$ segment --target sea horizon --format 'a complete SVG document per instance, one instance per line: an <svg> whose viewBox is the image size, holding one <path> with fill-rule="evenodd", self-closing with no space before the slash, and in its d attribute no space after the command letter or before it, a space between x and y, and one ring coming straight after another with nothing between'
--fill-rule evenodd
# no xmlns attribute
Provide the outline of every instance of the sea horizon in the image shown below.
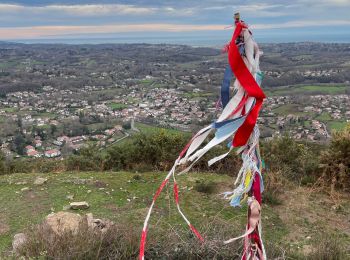
<svg viewBox="0 0 350 260"><path fill-rule="evenodd" d="M219 32L207 34L181 34L177 33L161 35L156 34L152 35L143 34L137 36L125 34L121 35L104 35L102 36L96 35L92 37L85 37L81 35L76 36L70 35L66 37L43 38L31 39L14 39L2 40L2 42L6 42L30 44L71 44L75 45L86 44L164 44L174 44L209 47L220 47L230 41L232 31ZM318 33L311 34L289 35L287 31L283 33L271 31L265 34L261 32L254 34L255 40L259 43L288 43L307 42L330 43L350 43L350 35L335 34L329 34L325 35Z"/></svg>

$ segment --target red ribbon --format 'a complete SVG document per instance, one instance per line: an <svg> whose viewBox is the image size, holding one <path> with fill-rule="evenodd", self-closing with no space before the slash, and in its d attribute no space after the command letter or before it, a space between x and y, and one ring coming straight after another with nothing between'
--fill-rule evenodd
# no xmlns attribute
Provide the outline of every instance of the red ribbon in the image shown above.
<svg viewBox="0 0 350 260"><path fill-rule="evenodd" d="M203 241L204 243L204 239L203 238L200 234L192 224L189 225L189 226L192 231L202 243Z"/></svg>
<svg viewBox="0 0 350 260"><path fill-rule="evenodd" d="M167 183L168 183L169 179L165 179L161 184L157 191L156 192L154 196L153 201L155 202L160 194Z"/></svg>
<svg viewBox="0 0 350 260"><path fill-rule="evenodd" d="M237 22L235 30L229 47L228 57L231 68L237 79L250 97L255 97L256 101L255 105L247 116L245 121L237 131L234 137L233 142L233 146L237 147L246 145L247 142L253 130L257 120L263 101L266 97L247 67L240 53L236 44L236 40L241 33L243 29L248 27L241 22ZM255 199L261 204L260 177L257 173L253 181L253 186L252 188ZM261 250L261 242L259 236L257 228L253 233L248 236L248 238L256 242ZM247 259L247 251L243 255L242 259L245 260ZM246 249L247 244L245 244ZM249 229L249 223L248 226Z"/></svg>
<svg viewBox="0 0 350 260"><path fill-rule="evenodd" d="M240 83L250 97L256 97L256 102L253 108L242 125L237 131L234 137L233 142L233 146L237 147L240 146L244 146L247 142L252 132L257 120L265 95L248 69L236 45L236 40L241 33L243 28L247 28L248 27L244 24L240 22L236 24L236 26L230 45L228 55L229 63L233 72Z"/></svg>
<svg viewBox="0 0 350 260"><path fill-rule="evenodd" d="M147 235L147 231L145 230L143 230L142 233L141 237L140 246L139 259L142 260L143 260L144 256L145 248L146 239Z"/></svg>
<svg viewBox="0 0 350 260"><path fill-rule="evenodd" d="M174 197L177 204L179 204L179 195L177 183L174 183L174 188L173 186L174 192Z"/></svg>

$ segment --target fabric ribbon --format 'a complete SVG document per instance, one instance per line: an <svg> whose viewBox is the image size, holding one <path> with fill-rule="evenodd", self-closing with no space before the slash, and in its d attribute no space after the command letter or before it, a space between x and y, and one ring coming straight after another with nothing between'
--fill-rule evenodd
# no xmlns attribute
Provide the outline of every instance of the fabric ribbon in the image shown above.
<svg viewBox="0 0 350 260"><path fill-rule="evenodd" d="M248 69L240 53L236 44L236 40L241 33L243 29L248 27L240 21L236 26L232 39L229 46L228 57L229 63L233 72L237 79L245 90L249 96L256 98L256 103L251 112L250 112L242 126L238 130L234 137L233 142L233 146L237 147L244 146L247 142L252 132L257 120L265 95Z"/></svg>
<svg viewBox="0 0 350 260"><path fill-rule="evenodd" d="M227 66L225 70L224 77L221 88L221 99L222 107L225 108L228 103L230 99L230 87L231 81L233 77L233 74L230 66Z"/></svg>
<svg viewBox="0 0 350 260"><path fill-rule="evenodd" d="M252 46L251 42L245 42L246 51L246 55L250 54L248 63L256 68L249 70L236 44L236 40L247 27L244 23L238 21L228 50L229 67L226 71L224 80L225 88L221 96L224 100L225 105L222 113L216 121L210 125L202 129L196 134L191 139L182 151L169 172L155 193L152 202L147 213L141 235L139 260L143 260L144 258L148 224L153 208L159 196L169 182L170 177L173 176L173 190L175 203L178 211L192 232L199 240L203 241L203 238L182 212L179 201L179 190L175 175L176 167L190 162L192 164L178 174L187 173L195 163L206 153L215 146L230 139L234 136L228 147L228 152L209 161L210 165L226 157L233 148L241 146L237 152L242 153L243 165L238 175L235 185L241 180L241 184L232 192L227 193L225 197L230 194L231 195L231 205L235 206L240 205L242 196L248 198L248 193L254 196L249 199L248 216L248 223L246 227L246 232L242 236L226 241L228 243L244 237L245 241L244 251L242 259L254 259L265 260L266 256L261 237L261 223L260 219L261 203L261 193L263 190L263 182L261 178L261 170L262 164L258 147L259 131L256 123L265 95L259 86L260 82L258 66L259 62L259 56L252 58ZM234 96L228 102L229 96L229 77L232 73L236 76ZM206 145L204 142L213 130L215 135ZM259 52L255 52L255 55L259 55ZM245 35L249 32L244 31Z"/></svg>
<svg viewBox="0 0 350 260"><path fill-rule="evenodd" d="M260 205L257 200L256 201L255 199L250 202L248 214L248 224L246 232L242 235L238 237L230 239L224 242L224 244L227 244L235 241L242 238L246 237L254 232L257 228L260 221L260 215L261 209Z"/></svg>

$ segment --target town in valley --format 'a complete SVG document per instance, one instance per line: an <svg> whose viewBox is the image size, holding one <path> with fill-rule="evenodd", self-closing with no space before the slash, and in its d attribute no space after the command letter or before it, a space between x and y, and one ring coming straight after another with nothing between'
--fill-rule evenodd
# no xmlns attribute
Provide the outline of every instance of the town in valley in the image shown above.
<svg viewBox="0 0 350 260"><path fill-rule="evenodd" d="M219 48L193 47L178 45L119 44L91 45L47 45L0 43L0 132L1 150L7 156L15 158L25 156L34 157L60 158L71 154L85 146L94 145L102 149L111 146L149 126L175 129L179 131L192 132L213 122L222 110L218 104L222 79L227 62L226 55L221 53ZM259 118L261 137L266 140L279 136L288 135L298 140L305 140L313 142L327 142L332 131L343 128L350 120L350 44L299 43L297 44L280 44L262 45L264 55L261 59L261 68L265 76L262 87L267 96ZM322 59L318 54L323 53Z"/></svg>

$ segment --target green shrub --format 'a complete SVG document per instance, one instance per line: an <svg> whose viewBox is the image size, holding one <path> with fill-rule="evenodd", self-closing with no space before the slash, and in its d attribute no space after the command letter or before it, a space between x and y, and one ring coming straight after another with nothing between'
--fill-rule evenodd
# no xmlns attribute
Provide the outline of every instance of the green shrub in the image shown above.
<svg viewBox="0 0 350 260"><path fill-rule="evenodd" d="M72 155L65 160L66 166L66 170L71 171L102 171L104 168L104 159L101 153L96 146L91 146L91 147L83 148L75 155Z"/></svg>
<svg viewBox="0 0 350 260"><path fill-rule="evenodd" d="M116 171L133 169L132 165L134 164L132 156L133 156L133 152L135 148L133 145L127 144L123 144L125 145L117 145L112 147L107 150L107 154L105 160L104 169L107 170L111 170Z"/></svg>
<svg viewBox="0 0 350 260"><path fill-rule="evenodd" d="M0 175L8 173L7 172L5 161L6 160L4 155L1 151L0 154Z"/></svg>
<svg viewBox="0 0 350 260"><path fill-rule="evenodd" d="M148 134L139 134L134 136L132 140L123 144L119 144L108 149L105 164L105 170L134 170L142 172L149 171L169 171L182 150L189 141L190 139L186 134L174 134L165 130L161 130ZM212 171L230 174L236 174L241 164L240 159L233 152L225 159L217 163L210 167L208 167L208 160L226 152L228 148L223 145L216 147L210 151L199 161L194 165L193 170L196 171Z"/></svg>
<svg viewBox="0 0 350 260"><path fill-rule="evenodd" d="M214 182L208 182L201 180L202 181L197 181L197 182L194 187L195 190L202 193L211 194L216 192L217 188L217 184Z"/></svg>
<svg viewBox="0 0 350 260"><path fill-rule="evenodd" d="M331 142L328 149L321 154L320 159L322 171L322 179L326 185L330 185L332 190L339 188L345 190L350 190L350 123L344 130L340 131L336 131L332 133L332 137Z"/></svg>
<svg viewBox="0 0 350 260"><path fill-rule="evenodd" d="M105 168L114 170L127 169L133 169L142 171L157 170L169 170L178 156L182 148L186 145L187 139L184 135L170 133L164 130L160 130L151 134L139 134L134 137L132 141L124 144L115 146L108 149Z"/></svg>
<svg viewBox="0 0 350 260"><path fill-rule="evenodd" d="M262 144L262 157L266 163L266 167L268 171L278 171L282 174L281 177L283 178L287 178L290 180L299 182L305 175L313 175L317 171L318 165L318 157L313 148L306 143L297 142L293 139L287 136L279 138L276 138L271 141Z"/></svg>
<svg viewBox="0 0 350 260"><path fill-rule="evenodd" d="M27 173L35 171L35 168L29 160L25 159L17 159L13 160L9 160L7 163L6 168L7 173Z"/></svg>

